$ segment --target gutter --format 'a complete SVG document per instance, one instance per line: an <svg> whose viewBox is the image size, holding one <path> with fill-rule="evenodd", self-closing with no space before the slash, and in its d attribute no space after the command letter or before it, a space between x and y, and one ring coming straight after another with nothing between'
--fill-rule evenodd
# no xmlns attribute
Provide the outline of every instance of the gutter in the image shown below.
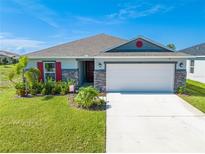
<svg viewBox="0 0 205 154"><path fill-rule="evenodd" d="M94 58L102 59L106 59L104 58L108 59L113 58L111 59L127 58L134 59L132 58L138 59L142 59L140 58L147 59L151 59L160 58L164 59L164 58L168 59L166 58L181 59L187 59L196 58L200 56L192 56L188 55L186 56L71 56L55 57L27 57L30 59L66 59L70 58L77 59L75 58L80 59L96 59Z"/></svg>

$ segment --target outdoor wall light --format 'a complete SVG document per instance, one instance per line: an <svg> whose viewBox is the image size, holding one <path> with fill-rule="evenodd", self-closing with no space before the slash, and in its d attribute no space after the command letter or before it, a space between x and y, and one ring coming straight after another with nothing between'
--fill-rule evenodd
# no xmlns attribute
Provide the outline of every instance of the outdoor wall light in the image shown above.
<svg viewBox="0 0 205 154"><path fill-rule="evenodd" d="M98 65L99 69L100 68L102 67L102 63L99 62Z"/></svg>
<svg viewBox="0 0 205 154"><path fill-rule="evenodd" d="M183 68L184 65L183 62L180 62L179 65L180 68Z"/></svg>

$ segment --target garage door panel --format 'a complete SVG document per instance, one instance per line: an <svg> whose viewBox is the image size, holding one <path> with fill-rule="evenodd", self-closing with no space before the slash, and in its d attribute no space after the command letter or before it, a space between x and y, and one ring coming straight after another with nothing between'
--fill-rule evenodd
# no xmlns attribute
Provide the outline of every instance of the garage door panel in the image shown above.
<svg viewBox="0 0 205 154"><path fill-rule="evenodd" d="M171 92L173 91L174 79L174 64L107 64L106 71L106 83L107 91L167 91Z"/></svg>

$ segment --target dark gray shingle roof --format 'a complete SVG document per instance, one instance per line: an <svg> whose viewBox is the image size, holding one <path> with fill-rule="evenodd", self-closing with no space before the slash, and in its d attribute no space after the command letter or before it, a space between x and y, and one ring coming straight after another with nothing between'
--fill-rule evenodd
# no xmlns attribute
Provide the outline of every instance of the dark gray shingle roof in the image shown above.
<svg viewBox="0 0 205 154"><path fill-rule="evenodd" d="M182 52L192 55L197 56L205 56L205 43L201 43L203 44L196 45L192 47L187 48L182 50L179 51Z"/></svg>
<svg viewBox="0 0 205 154"><path fill-rule="evenodd" d="M30 53L26 55L30 58L55 58L76 57L102 57L117 56L115 57L122 56L166 56L188 56L187 54L178 52L168 52L165 48L165 52L152 52L148 51L130 52L127 51L123 52L118 52L120 51L114 52L106 52L106 50L108 50L118 46L130 42L127 40L116 37L104 34L100 34L93 36L89 37L75 41L59 45L49 48L34 52Z"/></svg>
<svg viewBox="0 0 205 154"><path fill-rule="evenodd" d="M39 58L48 57L62 57L79 56L83 56L87 55L90 56L94 56L100 53L100 52L117 45L127 42L127 40L126 40L112 36L103 34L98 34L100 35L97 35L89 37L75 41L59 45L49 48L45 49L35 52L27 54L28 57L36 58L41 57Z"/></svg>

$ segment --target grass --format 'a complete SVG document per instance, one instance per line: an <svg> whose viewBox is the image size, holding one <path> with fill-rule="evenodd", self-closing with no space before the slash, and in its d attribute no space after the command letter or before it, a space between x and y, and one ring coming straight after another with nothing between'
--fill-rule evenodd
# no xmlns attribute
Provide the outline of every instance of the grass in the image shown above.
<svg viewBox="0 0 205 154"><path fill-rule="evenodd" d="M15 89L11 86L4 86L8 84L2 84L0 95L0 152L105 152L105 111L89 111L77 109L70 107L66 96L51 96L27 98L20 98L16 97L15 93ZM13 66L0 66L0 73L5 75L0 75L0 81L8 83L6 76Z"/></svg>
<svg viewBox="0 0 205 154"><path fill-rule="evenodd" d="M12 85L11 84L9 81L8 76L10 71L12 71L12 70L14 66L15 65L0 65L0 90L6 88L7 88Z"/></svg>
<svg viewBox="0 0 205 154"><path fill-rule="evenodd" d="M180 95L181 99L182 98L195 107L205 113L205 84L195 81L189 80L187 80L186 87L186 95Z"/></svg>

